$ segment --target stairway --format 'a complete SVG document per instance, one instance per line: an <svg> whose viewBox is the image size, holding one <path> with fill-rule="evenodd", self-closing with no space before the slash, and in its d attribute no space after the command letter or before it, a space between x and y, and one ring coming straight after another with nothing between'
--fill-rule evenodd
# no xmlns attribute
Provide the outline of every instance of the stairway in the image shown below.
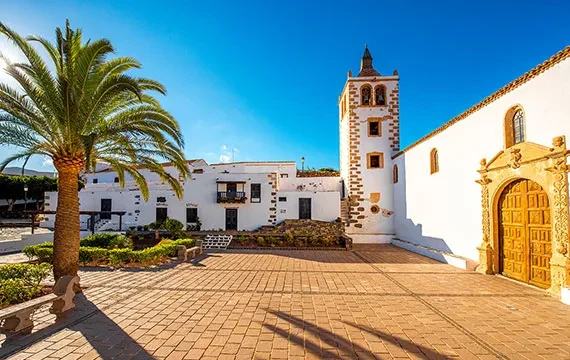
<svg viewBox="0 0 570 360"><path fill-rule="evenodd" d="M209 249L226 250L232 239L232 235L206 235L206 236L202 243L202 248L205 249Z"/></svg>
<svg viewBox="0 0 570 360"><path fill-rule="evenodd" d="M96 232L100 232L108 230L112 225L111 221L108 219L102 219L98 221L97 221L94 226L94 231Z"/></svg>
<svg viewBox="0 0 570 360"><path fill-rule="evenodd" d="M346 198L341 200L341 219L345 227L349 227L350 218L348 197Z"/></svg>

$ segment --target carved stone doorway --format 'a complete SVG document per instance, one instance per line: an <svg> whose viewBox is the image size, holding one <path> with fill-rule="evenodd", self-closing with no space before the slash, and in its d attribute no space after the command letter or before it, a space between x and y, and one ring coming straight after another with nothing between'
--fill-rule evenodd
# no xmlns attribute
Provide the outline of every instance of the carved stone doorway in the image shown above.
<svg viewBox="0 0 570 360"><path fill-rule="evenodd" d="M499 263L501 273L508 277L543 288L549 288L551 284L550 261L552 253L551 236L550 206L547 194L541 186L531 180L523 179L518 179L507 185L499 196L497 216L499 227Z"/></svg>
<svg viewBox="0 0 570 360"><path fill-rule="evenodd" d="M480 262L477 271L487 274L503 273L508 276L541 287L548 287L551 294L559 295L562 287L567 286L567 276L570 272L567 268L569 249L569 223L568 174L570 167L566 162L570 152L566 147L565 136L553 138L552 147L526 142L519 143L501 151L488 162L484 158L481 162L479 183L482 189L482 224L483 242L479 248Z"/></svg>

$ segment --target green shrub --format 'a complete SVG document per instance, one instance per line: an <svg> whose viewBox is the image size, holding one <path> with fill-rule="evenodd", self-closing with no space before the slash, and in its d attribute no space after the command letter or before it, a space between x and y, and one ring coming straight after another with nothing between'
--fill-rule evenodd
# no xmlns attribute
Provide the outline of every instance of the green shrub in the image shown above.
<svg viewBox="0 0 570 360"><path fill-rule="evenodd" d="M133 246L132 240L128 237L120 234L106 233L98 233L89 236L80 240L80 246L89 247L94 247L111 249L124 248L132 248Z"/></svg>
<svg viewBox="0 0 570 360"><path fill-rule="evenodd" d="M291 230L286 230L284 234L284 241L289 244L293 243L294 241L294 236Z"/></svg>
<svg viewBox="0 0 570 360"><path fill-rule="evenodd" d="M238 238L237 240L239 244L244 245L246 244L248 240L247 239L245 236L246 235L241 234Z"/></svg>
<svg viewBox="0 0 570 360"><path fill-rule="evenodd" d="M51 270L51 265L44 263L39 264L11 264L0 266L0 304L5 305L23 302L31 299L41 294L42 287L40 284L49 274Z"/></svg>
<svg viewBox="0 0 570 360"><path fill-rule="evenodd" d="M320 241L319 237L316 235L311 235L308 240L311 245L317 245Z"/></svg>
<svg viewBox="0 0 570 360"><path fill-rule="evenodd" d="M174 219L168 218L167 218L162 225L163 228L173 237L178 237L184 227L184 225L179 221Z"/></svg>
<svg viewBox="0 0 570 360"><path fill-rule="evenodd" d="M156 246L136 251L129 248L118 248L108 249L100 247L86 246L80 246L79 253L79 261L84 266L90 263L96 263L108 260L110 265L121 265L134 262L147 263L153 263L163 259L163 258L176 256L176 245L183 245L189 248L195 246L196 242L192 239L186 239L172 240L164 239ZM53 246L50 242L45 244L34 245L26 247L22 250L30 259L37 258L41 260L40 262L51 262L53 255ZM101 237L89 240L92 243L99 241L99 243L106 242L107 237ZM105 235L115 235L113 234L102 234ZM112 241L108 243L112 245Z"/></svg>
<svg viewBox="0 0 570 360"><path fill-rule="evenodd" d="M51 263L53 258L53 244L49 242L40 244L27 246L22 249L22 252L30 259L37 259L41 263Z"/></svg>
<svg viewBox="0 0 570 360"><path fill-rule="evenodd" d="M265 246L265 239L261 236L260 235L257 239L257 242L259 246Z"/></svg>
<svg viewBox="0 0 570 360"><path fill-rule="evenodd" d="M79 252L79 261L84 265L91 263L107 260L109 256L109 250L107 249L95 247L80 247Z"/></svg>
<svg viewBox="0 0 570 360"><path fill-rule="evenodd" d="M273 247L278 244L278 242L271 234L266 240L266 241L268 245Z"/></svg>
<svg viewBox="0 0 570 360"><path fill-rule="evenodd" d="M193 239L180 239L173 241L173 243L176 247L176 245L183 245L187 247L188 248L194 247L196 243L197 242Z"/></svg>

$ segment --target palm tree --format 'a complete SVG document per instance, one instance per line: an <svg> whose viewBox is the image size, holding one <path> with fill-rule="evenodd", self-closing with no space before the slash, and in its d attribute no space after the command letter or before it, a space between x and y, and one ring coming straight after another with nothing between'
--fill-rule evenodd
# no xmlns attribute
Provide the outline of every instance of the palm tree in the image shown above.
<svg viewBox="0 0 570 360"><path fill-rule="evenodd" d="M127 75L128 70L140 68L140 62L130 57L108 57L115 52L108 39L83 42L81 29L72 30L68 20L64 29L57 28L55 44L39 36L22 37L0 22L0 33L6 36L23 54L27 61L22 63L13 63L5 57L6 71L19 85L18 89L0 83L0 145L18 146L21 151L0 162L0 171L11 162L22 159L25 165L32 155L50 156L59 175L57 210L54 233L54 275L56 280L63 275L76 275L78 268L79 238L80 223L79 214L78 177L80 173L94 171L96 163L100 161L108 164L117 172L120 184L124 186L126 174L130 175L140 189L144 199L148 201L148 187L140 169L148 169L157 174L172 187L178 197L182 197L182 188L178 180L164 170L159 161L169 161L184 176L188 175L188 168L182 149L184 143L179 124L148 91L166 94L165 88L157 81ZM40 56L34 44L47 52L47 61Z"/></svg>

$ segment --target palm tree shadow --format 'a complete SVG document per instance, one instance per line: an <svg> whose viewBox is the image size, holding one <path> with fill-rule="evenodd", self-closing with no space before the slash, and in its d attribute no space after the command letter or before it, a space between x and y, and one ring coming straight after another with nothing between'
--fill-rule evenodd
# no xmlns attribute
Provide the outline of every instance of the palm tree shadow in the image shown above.
<svg viewBox="0 0 570 360"><path fill-rule="evenodd" d="M28 335L21 335L17 334L7 337L0 349L0 359L21 351L54 335L61 330L66 329L81 333L82 336L98 354L97 358L107 360L119 358L134 359L156 359L142 347L142 346L94 304L80 291L75 297L76 308L63 318L38 331Z"/></svg>
<svg viewBox="0 0 570 360"><path fill-rule="evenodd" d="M381 355L375 354L368 349L345 338L339 336L328 330L306 321L300 318L278 311L264 309L269 312L297 327L305 330L320 338L321 342L326 344L330 347L336 348L339 354L330 350L322 349L317 343L299 336L291 334L287 331L268 324L263 324L264 327L278 334L292 342L300 346L304 346L307 351L322 358L342 358L351 357L361 359L376 359L381 358ZM384 342L390 343L400 347L407 352L418 354L430 359L434 358L441 359L452 359L434 350L390 334L384 333L368 327L344 321L342 321L346 324L376 336ZM391 357L387 353L386 357Z"/></svg>

